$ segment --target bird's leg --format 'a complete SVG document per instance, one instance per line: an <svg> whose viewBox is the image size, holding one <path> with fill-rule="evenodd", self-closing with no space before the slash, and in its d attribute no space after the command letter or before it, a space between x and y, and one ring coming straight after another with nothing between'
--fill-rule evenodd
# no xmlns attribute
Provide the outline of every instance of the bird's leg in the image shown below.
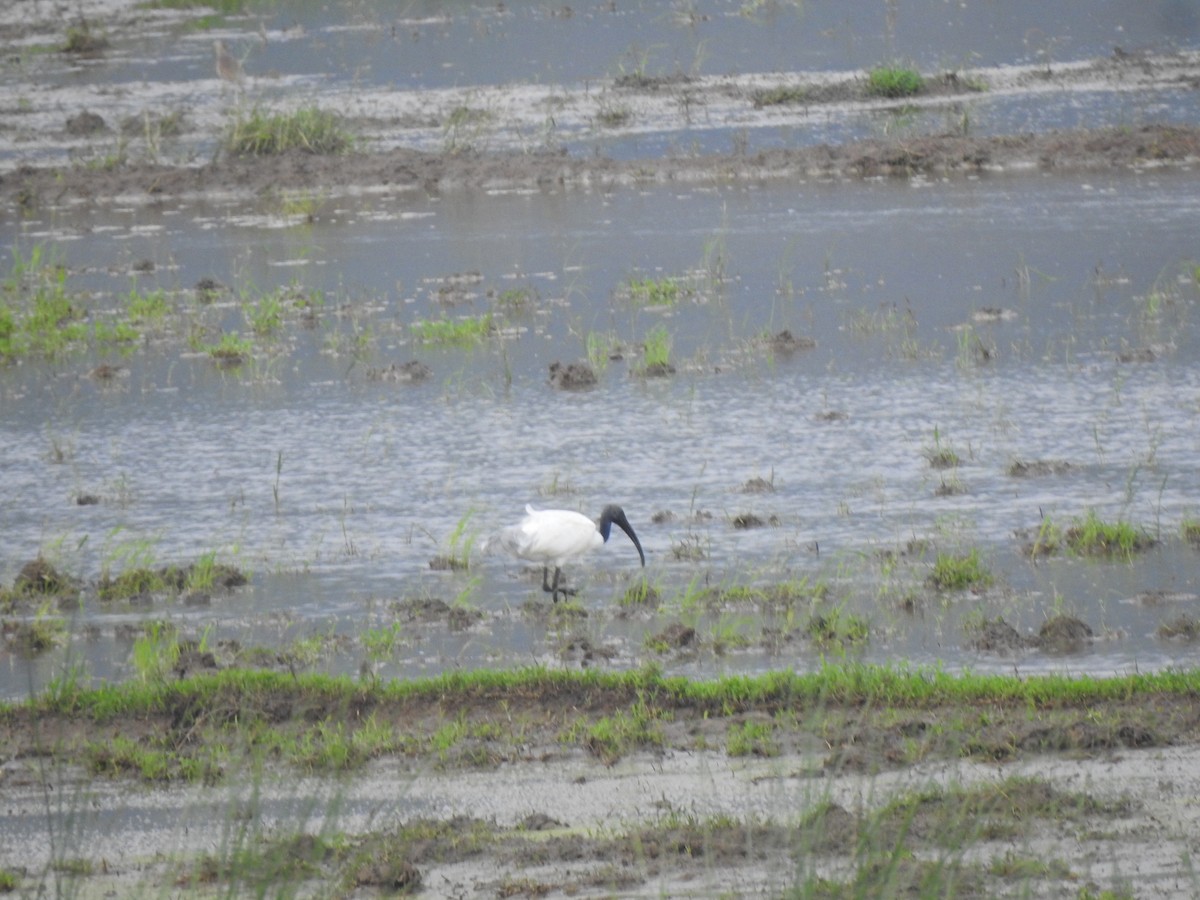
<svg viewBox="0 0 1200 900"><path fill-rule="evenodd" d="M574 596L577 590L561 586L560 588L560 569L556 566L554 575L553 584L551 590L553 602L557 602L559 593L562 593L564 600L569 596Z"/></svg>
<svg viewBox="0 0 1200 900"><path fill-rule="evenodd" d="M543 569L543 584L542 588L544 592L554 593L556 589L558 577L558 570L556 566L555 579L555 587L552 588L548 581L548 567L544 566Z"/></svg>

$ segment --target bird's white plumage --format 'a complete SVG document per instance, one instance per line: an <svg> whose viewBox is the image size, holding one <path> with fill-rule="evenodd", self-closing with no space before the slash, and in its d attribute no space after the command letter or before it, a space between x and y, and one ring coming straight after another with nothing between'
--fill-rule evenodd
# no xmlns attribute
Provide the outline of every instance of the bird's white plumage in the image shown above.
<svg viewBox="0 0 1200 900"><path fill-rule="evenodd" d="M560 566L565 562L603 545L604 541L594 521L581 513L561 509L541 510L526 505L526 515L521 521L500 531L496 539L500 547L520 558Z"/></svg>

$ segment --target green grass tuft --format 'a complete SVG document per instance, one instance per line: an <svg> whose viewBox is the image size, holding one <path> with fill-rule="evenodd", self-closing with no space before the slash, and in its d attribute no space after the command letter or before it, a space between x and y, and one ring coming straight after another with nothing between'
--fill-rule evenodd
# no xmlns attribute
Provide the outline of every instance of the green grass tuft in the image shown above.
<svg viewBox="0 0 1200 900"><path fill-rule="evenodd" d="M630 278L628 285L628 292L631 300L645 306L657 306L674 305L681 299L683 292L678 280L670 277L656 278Z"/></svg>
<svg viewBox="0 0 1200 900"><path fill-rule="evenodd" d="M1094 510L1089 510L1085 517L1066 530L1064 537L1066 545L1074 552L1080 555L1129 558L1136 552L1146 549L1154 543L1144 531L1123 520L1108 522L1100 519Z"/></svg>
<svg viewBox="0 0 1200 900"><path fill-rule="evenodd" d="M803 86L779 86L774 88L767 88L755 90L751 96L752 103L757 110L768 106L797 104L805 102L808 98L810 92Z"/></svg>
<svg viewBox="0 0 1200 900"><path fill-rule="evenodd" d="M349 152L353 148L354 139L344 128L337 114L313 106L286 113L269 114L257 109L239 117L229 128L224 139L224 149L232 156L269 156L298 151L322 155L335 155Z"/></svg>
<svg viewBox="0 0 1200 900"><path fill-rule="evenodd" d="M0 283L0 362L18 359L25 356L56 357L83 341L88 336L82 313L73 303L66 289L67 269L51 254L47 254L38 244L25 259L14 248L12 269L8 278Z"/></svg>
<svg viewBox="0 0 1200 900"><path fill-rule="evenodd" d="M480 316L457 319L442 319L413 322L409 329L414 339L425 343L455 345L471 345L481 342L494 332L493 316L489 313Z"/></svg>
<svg viewBox="0 0 1200 900"><path fill-rule="evenodd" d="M941 590L960 590L976 587L986 587L992 583L993 577L988 569L982 564L978 549L972 549L969 553L960 555L939 553L935 561L933 571L929 578L930 585Z"/></svg>
<svg viewBox="0 0 1200 900"><path fill-rule="evenodd" d="M868 94L890 98L900 98L913 96L920 93L924 88L924 80L918 71L906 68L882 66L871 70L868 75Z"/></svg>
<svg viewBox="0 0 1200 900"><path fill-rule="evenodd" d="M869 628L867 622L863 617L837 609L833 609L826 613L813 615L806 627L806 633L811 640L823 646L840 646L863 643L869 638Z"/></svg>
<svg viewBox="0 0 1200 900"><path fill-rule="evenodd" d="M731 724L727 732L726 751L728 756L733 757L753 756L770 757L780 756L781 748L774 734L774 727L769 723L750 720L739 725Z"/></svg>
<svg viewBox="0 0 1200 900"><path fill-rule="evenodd" d="M670 361L671 346L672 342L670 333L666 327L660 324L651 329L646 335L643 345L643 371L647 374L662 374L673 370Z"/></svg>

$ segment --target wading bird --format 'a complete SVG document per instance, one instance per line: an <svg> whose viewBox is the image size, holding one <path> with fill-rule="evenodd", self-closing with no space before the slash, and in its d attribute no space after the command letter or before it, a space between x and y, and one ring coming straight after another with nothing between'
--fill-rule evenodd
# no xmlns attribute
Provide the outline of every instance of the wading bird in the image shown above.
<svg viewBox="0 0 1200 900"><path fill-rule="evenodd" d="M639 541L623 510L617 505L608 505L603 510L598 523L578 512L557 509L541 510L526 505L526 515L519 523L503 528L490 542L519 558L543 563L543 590L551 594L555 603L560 593L565 597L576 591L560 585L561 566L568 561L600 547L609 540L611 525L615 524L627 534L637 549L643 568L645 564L645 556ZM553 583L548 582L550 564L554 566Z"/></svg>
<svg viewBox="0 0 1200 900"><path fill-rule="evenodd" d="M239 60L230 53L221 40L215 40L214 45L216 73L221 80L240 86L244 76L242 66Z"/></svg>

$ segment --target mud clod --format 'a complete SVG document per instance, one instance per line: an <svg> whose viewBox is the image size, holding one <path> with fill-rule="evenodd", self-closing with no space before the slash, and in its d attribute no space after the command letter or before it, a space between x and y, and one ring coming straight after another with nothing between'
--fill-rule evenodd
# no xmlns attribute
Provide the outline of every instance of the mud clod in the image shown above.
<svg viewBox="0 0 1200 900"><path fill-rule="evenodd" d="M1050 619L1043 624L1038 635L1033 641L1034 645L1047 652L1065 654L1079 652L1089 644L1094 636L1093 630L1086 623L1072 616L1061 615Z"/></svg>
<svg viewBox="0 0 1200 900"><path fill-rule="evenodd" d="M354 874L354 883L360 887L375 887L386 891L404 894L416 893L422 887L422 877L418 868L406 860L396 860L384 859L364 863Z"/></svg>
<svg viewBox="0 0 1200 900"><path fill-rule="evenodd" d="M675 374L676 371L675 366L669 363L653 363L637 370L637 374L646 378L651 378L666 377Z"/></svg>
<svg viewBox="0 0 1200 900"><path fill-rule="evenodd" d="M733 528L742 530L769 526L778 526L780 523L778 516L772 515L765 519L753 513L746 513L735 516L732 520Z"/></svg>
<svg viewBox="0 0 1200 900"><path fill-rule="evenodd" d="M23 565L13 585L13 593L23 596L54 596L78 591L81 585L77 580L60 572L50 562L39 556Z"/></svg>
<svg viewBox="0 0 1200 900"><path fill-rule="evenodd" d="M983 624L975 635L969 640L968 645L974 649L984 652L1003 654L1013 654L1024 650L1028 645L1027 640L1001 617Z"/></svg>
<svg viewBox="0 0 1200 900"><path fill-rule="evenodd" d="M768 343L772 351L777 353L788 354L816 348L816 341L810 337L793 335L790 330L785 329L771 337Z"/></svg>
<svg viewBox="0 0 1200 900"><path fill-rule="evenodd" d="M1160 624L1154 633L1159 639L1192 642L1200 638L1200 620L1193 616L1181 615L1170 621Z"/></svg>
<svg viewBox="0 0 1200 900"><path fill-rule="evenodd" d="M520 823L520 827L526 831L543 831L566 827L565 824L544 813L538 812L527 815Z"/></svg>
<svg viewBox="0 0 1200 900"><path fill-rule="evenodd" d="M1040 477L1052 475L1061 475L1070 471L1071 466L1068 462L1055 460L1016 460L1011 463L1006 471L1009 476L1019 478Z"/></svg>
<svg viewBox="0 0 1200 900"><path fill-rule="evenodd" d="M227 290L225 286L216 280L210 277L204 277L197 281L193 289L196 295L197 301L202 304L211 303Z"/></svg>
<svg viewBox="0 0 1200 900"><path fill-rule="evenodd" d="M652 643L675 649L681 649L695 646L697 642L697 634L694 628L677 622L669 625L651 638Z"/></svg>
<svg viewBox="0 0 1200 900"><path fill-rule="evenodd" d="M85 111L66 119L65 129L71 136L86 136L109 131L108 127L103 118L94 112Z"/></svg>
<svg viewBox="0 0 1200 900"><path fill-rule="evenodd" d="M589 364L582 362L566 364L556 361L549 365L549 382L554 387L563 390L579 390L593 387L597 382L597 376Z"/></svg>
<svg viewBox="0 0 1200 900"><path fill-rule="evenodd" d="M768 493L773 493L775 490L773 480L768 480L761 477L755 477L750 479L743 484L741 489L743 493L753 494Z"/></svg>
<svg viewBox="0 0 1200 900"><path fill-rule="evenodd" d="M424 381L432 375L432 370L426 365L417 360L411 360L402 364L392 363L383 367L372 367L367 370L367 380L374 381L396 383L415 383Z"/></svg>
<svg viewBox="0 0 1200 900"><path fill-rule="evenodd" d="M198 644L192 640L180 644L179 656L173 669L174 674L179 678L186 678L207 671L216 671L219 667L216 657L211 651L201 651Z"/></svg>

